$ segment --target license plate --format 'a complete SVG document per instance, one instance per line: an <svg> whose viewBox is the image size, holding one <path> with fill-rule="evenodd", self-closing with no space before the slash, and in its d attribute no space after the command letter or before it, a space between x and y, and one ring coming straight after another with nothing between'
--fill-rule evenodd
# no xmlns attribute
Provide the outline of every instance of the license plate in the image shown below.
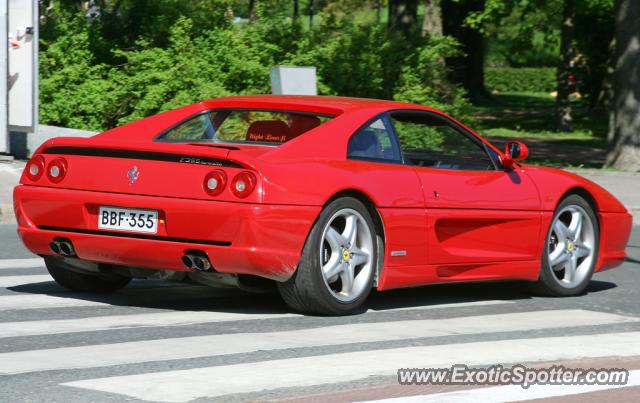
<svg viewBox="0 0 640 403"><path fill-rule="evenodd" d="M154 210L145 210L110 207L103 207L99 207L98 228L100 229L115 230L131 232L151 233L153 234L157 233L158 212Z"/></svg>

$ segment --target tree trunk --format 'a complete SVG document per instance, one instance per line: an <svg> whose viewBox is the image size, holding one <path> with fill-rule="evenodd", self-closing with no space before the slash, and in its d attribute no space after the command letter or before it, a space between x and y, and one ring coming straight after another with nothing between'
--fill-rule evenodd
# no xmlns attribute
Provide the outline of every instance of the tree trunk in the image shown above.
<svg viewBox="0 0 640 403"><path fill-rule="evenodd" d="M293 3L293 18L297 18L299 15L299 0L294 0Z"/></svg>
<svg viewBox="0 0 640 403"><path fill-rule="evenodd" d="M614 91L613 110L611 116L614 121L612 125L613 139L607 159L607 165L623 170L640 171L640 23L640 0L616 0L616 39L614 85Z"/></svg>
<svg viewBox="0 0 640 403"><path fill-rule="evenodd" d="M422 36L426 36L428 34L432 35L441 36L443 32L442 21L441 0L424 0L424 15L422 29Z"/></svg>
<svg viewBox="0 0 640 403"><path fill-rule="evenodd" d="M570 100L571 86L569 79L571 72L572 50L572 45L574 26L575 0L564 0L561 30L560 57L560 61L557 70L556 123L556 131L567 132L572 130L572 121Z"/></svg>
<svg viewBox="0 0 640 403"><path fill-rule="evenodd" d="M447 59L446 63L451 71L451 79L455 82L461 83L472 99L484 98L487 94L484 82L484 38L480 32L465 25L465 20L470 12L484 10L484 0L469 0L462 2L455 0L441 0L441 6L443 29L443 34L454 37L461 45L462 56Z"/></svg>
<svg viewBox="0 0 640 403"><path fill-rule="evenodd" d="M313 20L315 12L315 0L310 0L309 5L308 12L309 10L309 28L311 29L313 26Z"/></svg>
<svg viewBox="0 0 640 403"><path fill-rule="evenodd" d="M389 0L389 11L388 26L390 30L397 31L407 35L416 27L417 21L417 12L419 0Z"/></svg>
<svg viewBox="0 0 640 403"><path fill-rule="evenodd" d="M251 0L249 1L248 10L248 17L251 22L253 22L257 20L258 18L256 13L255 0Z"/></svg>
<svg viewBox="0 0 640 403"><path fill-rule="evenodd" d="M614 134L614 120L615 122L614 113L614 91L613 84L615 73L615 52L616 46L615 35L609 45L609 56L607 60L605 76L603 80L602 87L594 108L599 105L603 105L609 116L607 139L607 143L610 144L613 142Z"/></svg>

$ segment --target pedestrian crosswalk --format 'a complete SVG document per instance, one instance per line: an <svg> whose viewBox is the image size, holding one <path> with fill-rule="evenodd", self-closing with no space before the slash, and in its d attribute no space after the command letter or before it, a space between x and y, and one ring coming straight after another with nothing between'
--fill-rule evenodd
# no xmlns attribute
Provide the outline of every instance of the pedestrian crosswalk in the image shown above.
<svg viewBox="0 0 640 403"><path fill-rule="evenodd" d="M240 312L180 311L173 312L151 313L77 318L79 319L45 320L8 322L4 323L0 329L0 338L68 333L86 332L132 328L138 328L160 326L184 326L208 323L295 317L300 315L293 313L263 313L258 316L254 313ZM109 304L92 301L74 300L69 300L58 297L44 298L44 296L35 296L31 298L22 298L16 302L22 302L19 308L28 309L73 306L109 306ZM446 304L448 308L496 305L510 303L510 301L502 300L484 300L480 301L455 303ZM398 308L392 310L406 310L419 308ZM15 307L18 303L14 302L5 306ZM18 300L14 296L3 301ZM438 306L427 307L422 309L434 309ZM0 296L0 305L3 300Z"/></svg>
<svg viewBox="0 0 640 403"><path fill-rule="evenodd" d="M425 368L448 367L454 364L481 365L640 356L640 317L633 314L603 310L592 306L580 306L570 301L545 304L541 299L502 299L484 295L466 299L428 296L429 289L405 292L404 300L412 300L407 304L386 303L384 295L378 296L366 313L350 317L330 318L306 316L288 311L275 295L257 298L253 307L250 294L216 290L182 283L168 284L142 280L113 295L90 295L65 291L53 282L36 258L0 262L0 298L0 399L27 382L34 387L30 400L69 401L86 393L91 401L136 399L164 402L186 402L197 399L225 399L230 396L260 398L261 394L272 397L300 396L320 387L344 386L371 378L392 384L398 368ZM519 392L523 399L563 395L557 391L533 389L531 393ZM493 398L512 389L494 389L482 392ZM441 400L468 396L461 392L445 392ZM415 397L434 402L434 394ZM186 300L196 301L192 304L186 310L181 304ZM45 292L33 286L48 282Z"/></svg>
<svg viewBox="0 0 640 403"><path fill-rule="evenodd" d="M44 267L44 263L43 259L39 258L30 258L28 259L6 259L0 260L0 270L5 269L18 269L27 268Z"/></svg>
<svg viewBox="0 0 640 403"><path fill-rule="evenodd" d="M548 338L522 339L378 350L304 357L224 366L220 366L125 376L91 379L65 383L69 386L115 393L140 399L167 402L186 402L193 399L267 390L276 385L280 387L295 387L352 381L371 376L394 376L398 367L430 368L449 367L455 363L465 362L469 365L480 365L503 360L507 362L525 362L548 361L575 357L589 358L616 355L640 355L640 343L636 342L640 336L640 332Z"/></svg>
<svg viewBox="0 0 640 403"><path fill-rule="evenodd" d="M548 312L516 313L432 320L419 320L392 322L363 323L274 332L211 335L108 344L2 353L0 359L3 364L0 374L10 374L71 368L86 368L156 361L162 361L247 353L263 350L275 351L292 348L304 348L361 343L381 343L400 340L482 333L489 331L493 332L528 331L549 328L601 325L626 322L635 320L617 315L577 310L560 310Z"/></svg>
<svg viewBox="0 0 640 403"><path fill-rule="evenodd" d="M20 276L22 275L6 276L0 277L0 288L6 288L19 286L27 284L32 284L46 282L50 282L54 280L51 277L51 276L43 274L44 275L30 275Z"/></svg>

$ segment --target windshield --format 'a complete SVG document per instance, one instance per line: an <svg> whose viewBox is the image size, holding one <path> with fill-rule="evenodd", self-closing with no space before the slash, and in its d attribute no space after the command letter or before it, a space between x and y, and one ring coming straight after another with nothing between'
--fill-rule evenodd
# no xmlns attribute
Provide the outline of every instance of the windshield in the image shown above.
<svg viewBox="0 0 640 403"><path fill-rule="evenodd" d="M238 109L221 109L203 113L189 119L172 128L160 136L157 140L168 142L213 142L236 143L251 143L277 145L281 144L317 127L333 118L332 116L302 112L256 110Z"/></svg>

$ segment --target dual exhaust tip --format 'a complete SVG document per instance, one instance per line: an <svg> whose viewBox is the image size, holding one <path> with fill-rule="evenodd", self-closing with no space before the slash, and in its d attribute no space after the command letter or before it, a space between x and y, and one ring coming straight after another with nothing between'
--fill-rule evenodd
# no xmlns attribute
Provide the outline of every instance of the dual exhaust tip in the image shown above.
<svg viewBox="0 0 640 403"><path fill-rule="evenodd" d="M206 254L202 251L194 250L190 250L185 253L182 258L183 265L192 270L203 271L212 271L213 267Z"/></svg>
<svg viewBox="0 0 640 403"><path fill-rule="evenodd" d="M76 252L71 241L65 238L57 238L49 243L49 247L52 252L59 255L70 257L76 257Z"/></svg>

